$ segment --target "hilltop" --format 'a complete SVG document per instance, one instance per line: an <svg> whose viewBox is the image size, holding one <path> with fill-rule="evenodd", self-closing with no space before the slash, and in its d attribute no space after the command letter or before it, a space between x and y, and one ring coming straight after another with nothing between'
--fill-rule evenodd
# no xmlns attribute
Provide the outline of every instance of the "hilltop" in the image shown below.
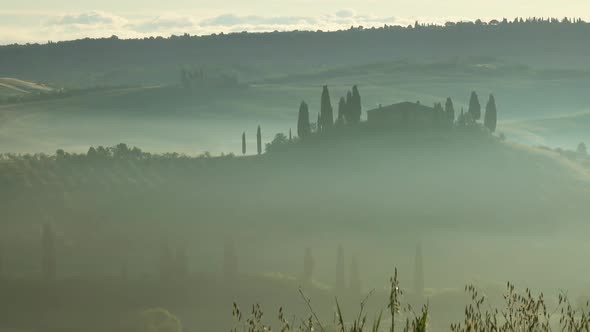
<svg viewBox="0 0 590 332"><path fill-rule="evenodd" d="M321 32L300 31L265 33L240 33L203 36L188 36L155 37L131 40L121 40L117 38L87 39L44 44L8 45L0 47L0 72L6 75L32 80L41 80L68 87L79 86L145 84L166 84L177 80L179 68L183 66L217 66L237 73L247 79L254 79L276 73L297 73L303 69L358 65L383 61L410 59L421 61L436 61L469 57L492 57L541 67L564 68L589 68L585 55L589 53L590 25L581 21L563 20L518 19L513 21L471 22L450 23L445 26L414 25L409 27L389 26L373 28L355 27L345 31Z"/></svg>

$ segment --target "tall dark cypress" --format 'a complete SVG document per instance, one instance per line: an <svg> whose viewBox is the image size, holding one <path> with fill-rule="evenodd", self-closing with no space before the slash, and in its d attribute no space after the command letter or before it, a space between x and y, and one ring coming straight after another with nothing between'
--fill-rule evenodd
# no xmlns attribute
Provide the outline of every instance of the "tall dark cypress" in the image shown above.
<svg viewBox="0 0 590 332"><path fill-rule="evenodd" d="M309 117L309 112L307 104L303 100L300 105L298 117L297 129L297 133L300 139L305 139L311 132L311 127Z"/></svg>
<svg viewBox="0 0 590 332"><path fill-rule="evenodd" d="M486 108L484 119L484 126L490 130L490 132L494 132L496 130L497 122L497 113L495 99L493 95L494 94L490 94L489 99L487 103Z"/></svg>
<svg viewBox="0 0 590 332"><path fill-rule="evenodd" d="M344 97L341 97L338 104L338 115L337 122L335 122L339 125L343 125L345 122L346 105L346 101Z"/></svg>
<svg viewBox="0 0 590 332"><path fill-rule="evenodd" d="M258 126L257 131L257 151L258 155L261 155L262 151L262 145L261 130L260 126Z"/></svg>
<svg viewBox="0 0 590 332"><path fill-rule="evenodd" d="M328 129L333 126L333 109L331 103L329 91L327 85L324 85L321 97L320 120L322 130Z"/></svg>
<svg viewBox="0 0 590 332"><path fill-rule="evenodd" d="M359 123L362 114L361 97L357 86L355 84L352 89L352 94L351 99L352 103L351 108L351 117L353 121L351 122L355 123Z"/></svg>
<svg viewBox="0 0 590 332"><path fill-rule="evenodd" d="M347 124L348 123L354 123L353 108L353 95L351 91L348 91L346 97L345 107L344 112L344 116Z"/></svg>
<svg viewBox="0 0 590 332"><path fill-rule="evenodd" d="M242 154L245 155L246 153L246 136L245 132L243 132L242 137Z"/></svg>
<svg viewBox="0 0 590 332"><path fill-rule="evenodd" d="M445 113L448 124L451 125L454 123L455 119L455 112L453 103L451 98L449 97L448 97L445 104Z"/></svg>
<svg viewBox="0 0 590 332"><path fill-rule="evenodd" d="M289 142L293 141L292 140L292 131L290 127L289 132Z"/></svg>
<svg viewBox="0 0 590 332"><path fill-rule="evenodd" d="M471 94L469 104L468 112L471 116L474 121L480 120L481 116L481 107L478 96L477 95L475 91L474 90Z"/></svg>
<svg viewBox="0 0 590 332"><path fill-rule="evenodd" d="M444 126L442 125L446 122L445 120L445 116L443 108L441 103L438 102L434 104L433 116L434 116L433 122L434 126L434 127L439 128Z"/></svg>
<svg viewBox="0 0 590 332"><path fill-rule="evenodd" d="M45 224L42 229L42 269L43 279L46 281L52 281L56 279L56 252L55 235L51 224Z"/></svg>

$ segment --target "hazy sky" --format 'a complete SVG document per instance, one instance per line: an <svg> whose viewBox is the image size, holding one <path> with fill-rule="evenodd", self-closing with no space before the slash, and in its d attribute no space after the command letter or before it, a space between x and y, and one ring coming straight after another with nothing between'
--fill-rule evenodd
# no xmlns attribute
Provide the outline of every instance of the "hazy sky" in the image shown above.
<svg viewBox="0 0 590 332"><path fill-rule="evenodd" d="M0 44L16 42L42 42L77 38L109 36L115 34L121 37L130 37L189 33L194 34L206 34L215 32L287 30L296 29L339 29L353 25L378 26L385 24L396 24L405 25L416 20L439 23L448 20L468 20L523 16L534 16L581 17L587 20L590 15L590 0L584 0L423 0L323 0L319 1L305 0L167 0L105 0L99 1L65 0L0 0Z"/></svg>

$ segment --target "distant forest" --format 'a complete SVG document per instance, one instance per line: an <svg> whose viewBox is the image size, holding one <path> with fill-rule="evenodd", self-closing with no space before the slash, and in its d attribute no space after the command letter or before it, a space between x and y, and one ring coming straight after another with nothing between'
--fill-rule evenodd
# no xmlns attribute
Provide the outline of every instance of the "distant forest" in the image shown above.
<svg viewBox="0 0 590 332"><path fill-rule="evenodd" d="M244 80L256 78L253 72L280 73L296 73L303 68L323 68L327 66L343 66L401 59L432 61L462 57L480 57L499 58L535 66L588 69L587 54L590 54L590 24L578 19L559 19L518 18L501 20L449 23L442 26L417 23L408 27L386 26L369 28L357 27L333 32L311 31L217 34L205 36L188 35L122 40L116 37L36 44L0 46L0 72L4 76L15 76L23 79L48 81L63 85L132 84L175 83L179 81L179 67L205 64L238 71Z"/></svg>

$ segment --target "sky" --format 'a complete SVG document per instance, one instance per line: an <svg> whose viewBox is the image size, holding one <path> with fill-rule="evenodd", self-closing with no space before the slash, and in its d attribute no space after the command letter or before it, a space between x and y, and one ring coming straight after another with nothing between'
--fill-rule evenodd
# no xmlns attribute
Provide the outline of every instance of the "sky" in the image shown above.
<svg viewBox="0 0 590 332"><path fill-rule="evenodd" d="M586 0L374 0L255 0L105 0L99 1L77 0L0 0L0 44L56 41L92 37L108 37L114 35L124 38L130 38L188 33L192 35L199 35L224 32L291 30L334 30L356 26L406 25L414 22L443 23L447 21L524 17L579 17L590 20L590 1Z"/></svg>

